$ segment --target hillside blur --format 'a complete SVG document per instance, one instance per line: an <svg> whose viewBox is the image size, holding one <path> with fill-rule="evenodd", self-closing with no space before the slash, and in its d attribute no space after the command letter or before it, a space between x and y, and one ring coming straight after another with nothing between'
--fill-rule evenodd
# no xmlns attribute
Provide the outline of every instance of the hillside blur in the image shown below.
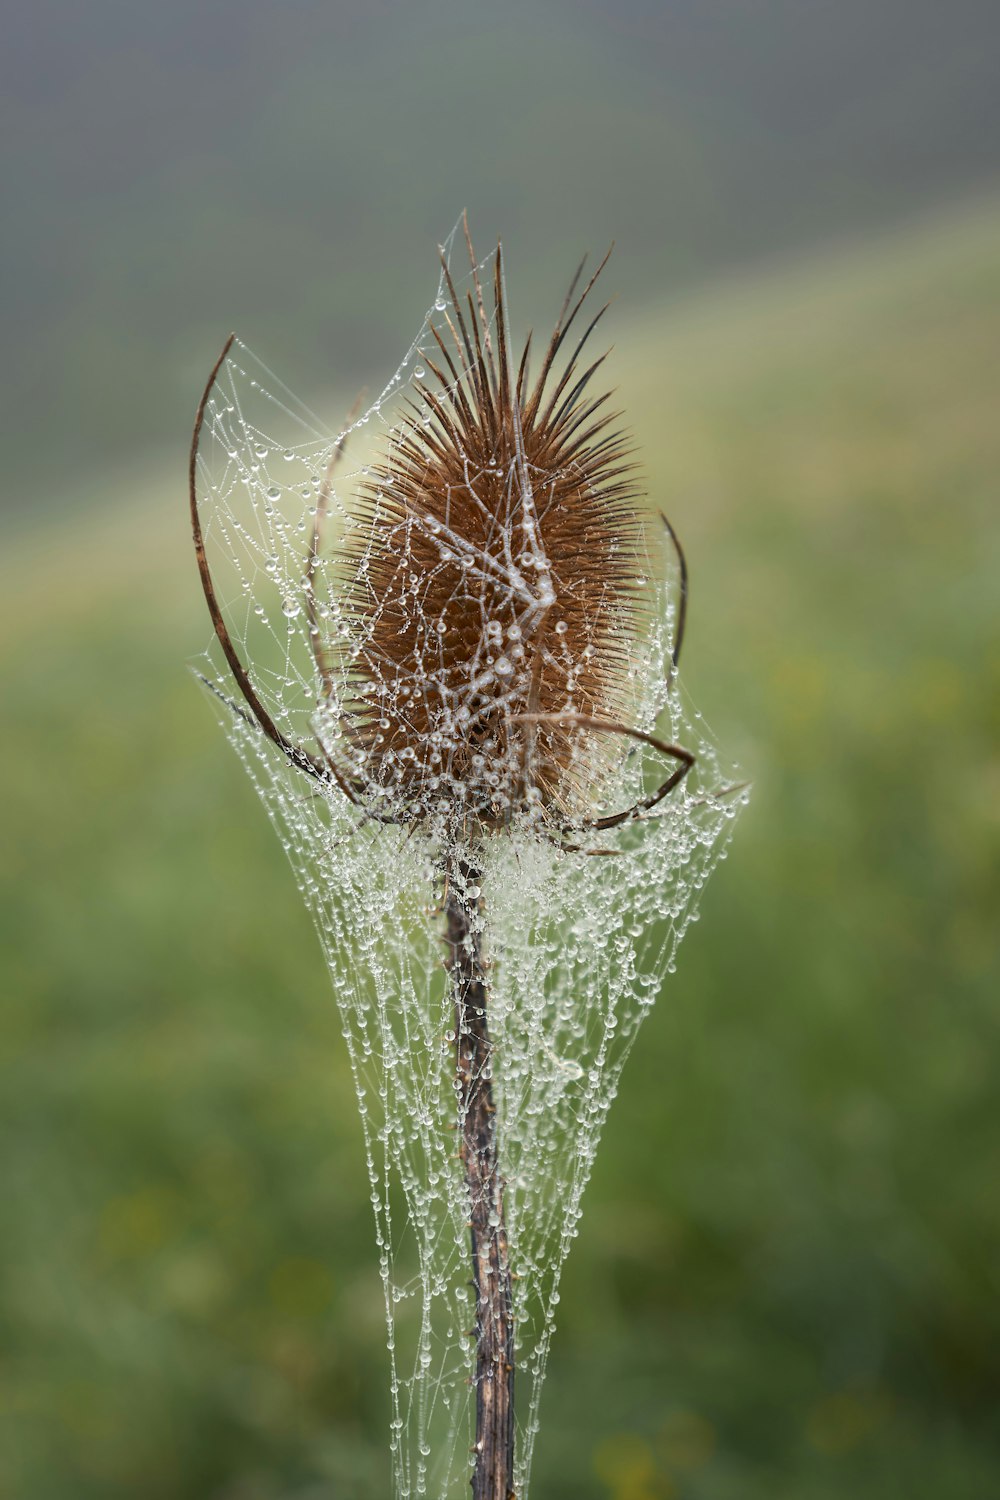
<svg viewBox="0 0 1000 1500"><path fill-rule="evenodd" d="M674 315L652 307L621 333L614 363L648 463L652 493L667 502L687 544L694 580L686 681L725 745L755 776L754 800L631 1062L605 1138L563 1291L534 1489L543 1500L885 1500L994 1500L1000 1478L995 1421L997 1366L997 817L996 480L1000 467L1000 210L988 209L782 276L737 283ZM13 856L3 906L4 1202L0 1489L28 1500L385 1498L385 1350L360 1135L344 1050L317 944L263 812L181 663L207 641L176 474L140 510L129 492L25 537L3 566L0 674L20 730L2 749Z"/></svg>

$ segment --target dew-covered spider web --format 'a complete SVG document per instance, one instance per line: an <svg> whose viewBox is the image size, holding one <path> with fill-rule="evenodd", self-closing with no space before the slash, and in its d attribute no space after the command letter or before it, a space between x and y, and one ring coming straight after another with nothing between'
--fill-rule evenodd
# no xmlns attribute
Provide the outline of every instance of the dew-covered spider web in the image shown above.
<svg viewBox="0 0 1000 1500"><path fill-rule="evenodd" d="M234 343L208 396L197 456L198 510L215 591L230 640L276 733L263 730L216 639L203 670L221 721L259 790L313 916L330 971L361 1109L388 1337L395 1495L446 1500L468 1494L476 1379L469 1192L457 1146L463 1128L461 1091L456 1082L456 1007L442 939L446 881L478 882L462 892L488 964L489 1077L513 1300L516 1428L515 1492L526 1500L542 1389L565 1263L603 1126L642 1020L660 993L709 875L726 850L745 793L685 700L671 662L680 599L677 558L657 517L649 527L639 638L625 639L616 713L623 723L694 752L691 773L643 814L599 831L595 820L643 801L675 767L656 747L623 735L573 728L566 803L555 817L542 799L479 745L480 781L501 804L515 782L524 792L488 825L456 812L455 755L470 733L462 702L443 694L440 666L446 615L423 619L427 598L412 533L435 535L442 569L483 609L483 632L472 671L500 706L530 670L533 621L559 603L537 529L526 532L523 491L532 481L523 464L512 465L507 489L518 496L518 530L488 554L418 514L389 534L377 528L379 466L416 424L433 425L424 385L428 363L442 364L437 332L450 346L451 297L443 277L416 339L380 397L344 431L330 430L238 342ZM362 678L370 683L379 598L363 611L344 602L345 555L356 583L377 574L375 547L387 544L414 573L405 625L418 645L418 670L379 676L389 746L378 754L349 729ZM546 646L572 715L581 634L563 643L555 626ZM389 726L419 723L426 743L399 745ZM468 470L470 504L488 493L484 475ZM305 750L296 764L286 746Z"/></svg>

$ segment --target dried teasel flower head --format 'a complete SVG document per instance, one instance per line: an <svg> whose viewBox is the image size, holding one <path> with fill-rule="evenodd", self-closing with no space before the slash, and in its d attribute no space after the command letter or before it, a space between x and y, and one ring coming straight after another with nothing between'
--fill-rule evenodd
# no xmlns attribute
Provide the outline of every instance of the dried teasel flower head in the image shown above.
<svg viewBox="0 0 1000 1500"><path fill-rule="evenodd" d="M460 294L445 263L433 308L382 395L336 439L231 335L210 374L196 413L189 460L189 502L195 554L216 640L205 682L282 838L329 962L360 1103L386 1298L396 1494L457 1495L471 1467L476 1500L526 1495L559 1280L602 1128L641 1020L653 1002L746 792L723 783L711 741L685 714L673 681L684 632L687 570L670 524L646 513L626 439L597 378L605 361L582 354L601 312L581 314L593 285L578 272L533 379L527 349L512 360L500 251L481 267L468 247L472 270ZM334 483L346 439L374 417L381 438L342 485ZM676 733L691 731L697 753L655 737L658 712ZM475 1289L471 1343L455 1311L468 1304L470 1250ZM440 1049L446 1025L455 1049L452 1067Z"/></svg>
<svg viewBox="0 0 1000 1500"><path fill-rule="evenodd" d="M524 814L566 823L588 808L592 788L626 744L598 730L626 714L637 639L648 607L646 522L628 438L595 379L607 356L584 360L584 347L607 306L580 316L606 259L581 289L583 266L576 273L534 379L529 373L530 335L516 365L511 357L501 249L480 268L465 230L472 268L468 294L460 296L444 257L440 321L430 324L435 347L416 372L405 416L368 472L354 503L356 523L337 564L342 604L354 643L346 666L353 685L340 722L359 775L412 819L430 811L455 813L495 829Z"/></svg>

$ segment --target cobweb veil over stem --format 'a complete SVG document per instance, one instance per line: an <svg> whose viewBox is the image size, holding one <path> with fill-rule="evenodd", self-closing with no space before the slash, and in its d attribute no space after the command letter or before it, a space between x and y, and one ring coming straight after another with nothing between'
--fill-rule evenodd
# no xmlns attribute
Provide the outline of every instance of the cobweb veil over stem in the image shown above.
<svg viewBox="0 0 1000 1500"><path fill-rule="evenodd" d="M510 1388L488 1396L503 1405L517 1386L512 1492L526 1500L539 1404L564 1265L602 1128L642 1018L655 999L746 794L723 768L698 716L686 710L676 670L682 558L668 526L645 508L625 440L593 380L604 358L588 356L590 282L579 274L532 378L529 352L513 360L500 252L459 274L454 232L444 248L437 292L416 339L380 397L341 434L333 434L236 340L229 346L206 393L191 467L197 536L218 632L205 671L221 721L253 778L288 854L329 964L363 1122L390 1354L391 1448L396 1496L450 1500L469 1491L494 1499L482 1470L483 1404L491 1371L511 1369ZM469 1291L471 1250L493 1290Z"/></svg>

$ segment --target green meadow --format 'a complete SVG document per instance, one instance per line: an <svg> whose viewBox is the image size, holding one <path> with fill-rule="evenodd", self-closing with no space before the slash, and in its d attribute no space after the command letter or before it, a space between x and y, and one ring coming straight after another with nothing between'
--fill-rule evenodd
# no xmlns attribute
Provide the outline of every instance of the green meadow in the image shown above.
<svg viewBox="0 0 1000 1500"><path fill-rule="evenodd" d="M531 1494L541 1500L992 1500L1000 1491L1000 1151L997 928L1000 744L1000 208L988 203L811 261L773 267L682 303L619 312L613 366L656 500L684 539L693 580L684 682L727 753L754 782L753 798L631 1061L606 1134L563 1289ZM210 636L187 533L183 450L172 470L80 478L66 496L37 495L0 563L5 820L0 1357L0 1492L20 1500L387 1500L385 1334L359 1123L328 976L277 840L186 666Z"/></svg>

